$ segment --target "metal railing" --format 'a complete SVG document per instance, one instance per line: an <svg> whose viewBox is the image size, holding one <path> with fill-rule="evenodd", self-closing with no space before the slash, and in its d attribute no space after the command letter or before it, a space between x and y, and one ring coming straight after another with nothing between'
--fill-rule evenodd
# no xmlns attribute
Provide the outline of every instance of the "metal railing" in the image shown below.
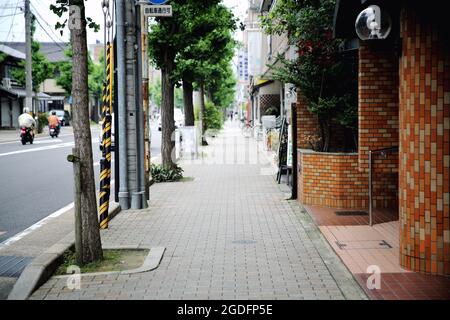
<svg viewBox="0 0 450 320"><path fill-rule="evenodd" d="M369 150L369 225L372 226L373 224L373 208L372 201L373 203L372 186L372 156L375 154L380 154L384 159L386 158L388 153L395 153L399 151L398 145L393 147L375 150Z"/></svg>

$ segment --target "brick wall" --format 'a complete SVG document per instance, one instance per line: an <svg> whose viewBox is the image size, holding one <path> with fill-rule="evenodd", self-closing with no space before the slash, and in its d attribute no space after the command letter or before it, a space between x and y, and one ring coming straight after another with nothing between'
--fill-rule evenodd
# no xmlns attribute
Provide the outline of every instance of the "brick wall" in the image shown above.
<svg viewBox="0 0 450 320"><path fill-rule="evenodd" d="M302 203L307 204L353 208L363 208L368 207L368 151L398 146L398 59L392 45L382 46L361 42L359 56L359 150L359 154L305 153L299 154L299 166L303 166L304 172L299 174L298 198ZM398 153L388 153L385 158L379 154L373 154L372 176L373 196L373 206L381 208L398 208ZM297 94L298 99L297 106L298 148L309 149L310 145L304 143L304 136L318 133L318 123L316 117L309 112L301 94ZM330 142L338 145L343 135L334 127Z"/></svg>
<svg viewBox="0 0 450 320"><path fill-rule="evenodd" d="M317 117L310 112L307 107L307 103L305 99L301 93L297 89L297 107L296 105L297 111L297 144L298 148L310 149L312 147L305 141L305 137L308 136L317 135L319 127Z"/></svg>
<svg viewBox="0 0 450 320"><path fill-rule="evenodd" d="M359 106L358 110L359 128L359 159L360 169L368 170L368 156L369 150L374 150L398 146L398 88L399 84L398 73L398 58L396 54L392 43L360 41L359 56L359 73L358 84Z"/></svg>
<svg viewBox="0 0 450 320"><path fill-rule="evenodd" d="M398 71L399 63L394 43L387 41L378 41L372 42L360 41L359 58L358 92L359 98L358 114L359 128L358 134L359 144L359 170L368 171L369 163L369 151L394 147L399 145L399 134L398 130L399 124L399 80ZM398 152L383 157L374 153L372 167L373 195L375 202L378 206L396 208L398 207Z"/></svg>
<svg viewBox="0 0 450 320"><path fill-rule="evenodd" d="M450 274L450 189L450 52L448 39L445 39L446 26L437 27L436 22L440 20L435 17L427 21L425 17L435 15L436 13L416 15L427 9L409 2L407 8L403 10L401 17L401 34L403 45L400 73L400 163L399 173L400 203L400 260L403 267L416 271L435 274Z"/></svg>
<svg viewBox="0 0 450 320"><path fill-rule="evenodd" d="M330 153L322 153L305 150L298 150L298 198L301 203L307 205L316 205L340 208L364 208L368 207L368 195L367 174L358 170L358 153L346 153L342 154Z"/></svg>

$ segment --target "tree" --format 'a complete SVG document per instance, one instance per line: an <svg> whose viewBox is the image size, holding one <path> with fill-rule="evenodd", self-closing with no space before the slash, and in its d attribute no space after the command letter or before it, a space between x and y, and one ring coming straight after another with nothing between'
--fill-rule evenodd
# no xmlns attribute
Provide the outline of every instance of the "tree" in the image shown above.
<svg viewBox="0 0 450 320"><path fill-rule="evenodd" d="M172 138L174 131L174 89L175 85L180 79L180 74L176 69L178 64L176 60L180 53L193 43L197 41L206 33L211 31L211 26L204 22L204 18L212 7L217 6L221 0L172 0L171 3L174 15L170 18L156 18L156 23L151 26L151 31L148 36L149 46L149 55L155 65L161 70L162 82L162 100L161 104L162 132L162 143L161 147L162 163L163 167L167 169L175 168L176 166L172 158L172 152L175 144Z"/></svg>
<svg viewBox="0 0 450 320"><path fill-rule="evenodd" d="M212 102L217 106L223 109L227 108L234 102L235 94L236 79L231 66L231 57L226 57L219 62L216 69L210 74L206 83L206 91L208 92Z"/></svg>
<svg viewBox="0 0 450 320"><path fill-rule="evenodd" d="M196 16L190 27L195 31L200 28L201 32L181 51L176 61L178 77L182 79L185 99L185 112L189 117L190 122L193 114L192 95L193 88L192 83L196 84L200 92L200 117L202 140L203 145L207 144L204 135L207 128L204 116L206 110L205 97L205 93L212 97L212 91L204 87L218 75L223 75L223 69L227 68L233 56L234 48L236 44L232 37L232 33L236 28L236 21L231 11L222 4L218 3Z"/></svg>
<svg viewBox="0 0 450 320"><path fill-rule="evenodd" d="M262 18L263 29L270 34L288 34L290 43L297 46L298 58L292 61L286 59L281 55L277 56L281 63L281 67L274 67L274 77L282 82L295 84L308 103L308 109L317 116L322 143L320 147L320 151L328 151L330 147L331 123L335 119L342 125L352 130L355 138L357 127L357 81L340 52L341 40L333 39L332 31L335 0L280 0L274 9L270 11L268 15Z"/></svg>
<svg viewBox="0 0 450 320"><path fill-rule="evenodd" d="M150 85L149 93L151 101L157 106L158 110L160 110L161 106L161 81L162 80L158 79L157 80L155 83L151 84Z"/></svg>
<svg viewBox="0 0 450 320"><path fill-rule="evenodd" d="M68 6L76 5L79 9L80 17L76 22L81 26L71 30L72 56L72 83L73 111L73 127L75 142L75 147L78 151L78 155L80 163L81 205L81 247L78 249L79 263L84 264L94 261L103 259L103 254L100 237L95 184L93 166L92 148L89 116L88 79L88 61L86 27L89 21L93 22L85 17L85 8L83 0L56 0L56 4L49 7L60 17L64 13L68 11ZM58 27L64 26L64 24L58 23Z"/></svg>
<svg viewBox="0 0 450 320"><path fill-rule="evenodd" d="M101 95L104 76L104 58L102 54L100 57L100 64L98 65L93 62L89 54L88 56L88 85L90 93L94 95L100 94ZM72 60L73 56L72 51L72 46L70 45L63 54L68 58L66 61L60 62L55 67L59 69L59 75L56 80L56 83L65 90L68 95L71 95L72 89Z"/></svg>

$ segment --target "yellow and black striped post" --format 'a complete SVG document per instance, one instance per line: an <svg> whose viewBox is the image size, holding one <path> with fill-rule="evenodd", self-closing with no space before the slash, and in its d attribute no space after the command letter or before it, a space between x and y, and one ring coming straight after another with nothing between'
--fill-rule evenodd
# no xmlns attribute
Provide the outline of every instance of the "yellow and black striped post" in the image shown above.
<svg viewBox="0 0 450 320"><path fill-rule="evenodd" d="M110 192L111 170L111 137L112 115L112 70L111 47L110 43L107 43L106 66L106 80L103 87L102 106L102 158L100 162L100 196L99 202L100 228L104 229L108 228L108 222L109 218L108 215Z"/></svg>

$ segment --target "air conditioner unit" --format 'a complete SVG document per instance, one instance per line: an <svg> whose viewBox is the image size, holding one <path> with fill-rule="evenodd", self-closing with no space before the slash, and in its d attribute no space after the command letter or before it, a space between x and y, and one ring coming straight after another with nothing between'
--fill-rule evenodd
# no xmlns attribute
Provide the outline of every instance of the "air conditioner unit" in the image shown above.
<svg viewBox="0 0 450 320"><path fill-rule="evenodd" d="M9 78L3 78L2 83L3 87L5 87L7 89L11 89L11 79Z"/></svg>

